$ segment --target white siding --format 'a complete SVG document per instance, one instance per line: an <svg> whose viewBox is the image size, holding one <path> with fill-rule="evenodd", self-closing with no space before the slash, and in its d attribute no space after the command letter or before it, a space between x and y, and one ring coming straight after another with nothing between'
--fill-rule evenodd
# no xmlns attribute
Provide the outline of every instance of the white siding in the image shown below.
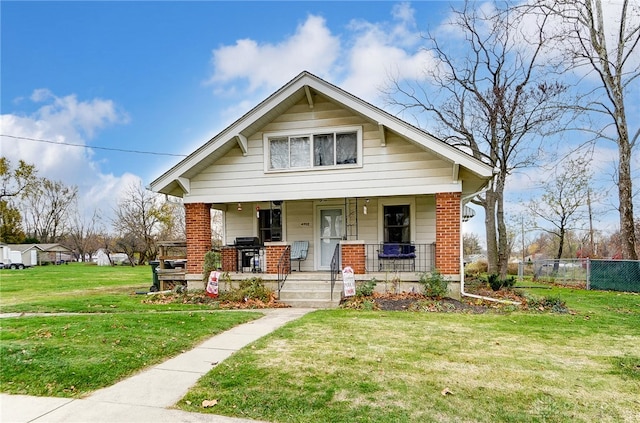
<svg viewBox="0 0 640 423"><path fill-rule="evenodd" d="M293 202L287 202L287 212L285 226L286 224L287 237L286 241L292 243L295 241L309 241L309 249L306 260L301 262L301 271L314 271L314 242L313 201L295 201ZM292 265L296 270L298 267L298 263L296 261Z"/></svg>
<svg viewBox="0 0 640 423"><path fill-rule="evenodd" d="M452 182L452 164L387 131L386 146L381 146L377 124L319 98L311 110L305 100L297 104L249 138L247 155L243 156L238 146L199 174L191 179L191 191L185 198L186 202L212 202L221 203L230 202L358 197L399 194L426 194L441 191L460 191L460 185ZM363 127L363 152L362 167L265 173L263 132L270 132L299 129L303 131L317 128L343 126L355 125Z"/></svg>
<svg viewBox="0 0 640 423"><path fill-rule="evenodd" d="M423 196L416 198L416 243L421 244L429 244L436 241L436 211L435 196Z"/></svg>

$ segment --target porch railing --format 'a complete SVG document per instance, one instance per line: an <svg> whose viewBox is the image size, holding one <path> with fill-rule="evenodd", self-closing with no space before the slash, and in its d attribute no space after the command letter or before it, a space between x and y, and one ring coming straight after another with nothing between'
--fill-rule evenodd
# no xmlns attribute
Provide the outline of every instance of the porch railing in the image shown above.
<svg viewBox="0 0 640 423"><path fill-rule="evenodd" d="M385 244L365 244L365 264L366 272L385 272L389 271L398 272L428 272L435 269L435 243L430 244L397 244L399 247L395 249L384 248ZM395 255L392 251L398 251L399 253Z"/></svg>
<svg viewBox="0 0 640 423"><path fill-rule="evenodd" d="M330 297L333 301L333 293L335 284L337 279L337 275L341 273L340 268L340 244L337 244L334 250L330 265L331 279L331 295Z"/></svg>
<svg viewBox="0 0 640 423"><path fill-rule="evenodd" d="M280 299L280 293L289 273L291 272L290 258L290 254L291 246L287 245L280 257L277 264L277 277L278 295L278 299Z"/></svg>

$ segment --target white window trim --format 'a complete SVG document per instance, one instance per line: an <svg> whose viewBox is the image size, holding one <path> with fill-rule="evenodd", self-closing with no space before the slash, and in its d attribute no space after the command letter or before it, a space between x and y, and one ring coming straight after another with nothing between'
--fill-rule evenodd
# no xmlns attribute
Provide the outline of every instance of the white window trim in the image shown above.
<svg viewBox="0 0 640 423"><path fill-rule="evenodd" d="M362 167L363 138L363 131L362 126L338 126L334 127L326 127L310 129L300 129L263 133L264 169L264 173L310 172L308 171L320 171L351 168L358 168ZM353 164L345 164L326 166L314 166L313 147L313 136L316 135L330 133L345 133L348 132L356 132L357 138L357 161ZM310 167L300 167L281 169L270 169L270 151L269 138L290 137L292 136L301 137L309 137L310 141Z"/></svg>

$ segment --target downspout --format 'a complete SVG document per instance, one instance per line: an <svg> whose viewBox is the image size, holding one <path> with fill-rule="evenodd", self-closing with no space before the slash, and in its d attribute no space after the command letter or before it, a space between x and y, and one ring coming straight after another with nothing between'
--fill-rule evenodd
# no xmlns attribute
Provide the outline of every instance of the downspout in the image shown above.
<svg viewBox="0 0 640 423"><path fill-rule="evenodd" d="M459 255L460 259L460 266L461 272L460 276L461 296L484 300L497 303L518 305L522 304L520 302L505 300L482 296L465 292L464 285L465 272L464 271L463 248L462 220L464 204L476 196L480 195L489 189L489 182L485 187L474 193L461 198L461 203L460 224L461 228L460 233L460 251Z"/></svg>

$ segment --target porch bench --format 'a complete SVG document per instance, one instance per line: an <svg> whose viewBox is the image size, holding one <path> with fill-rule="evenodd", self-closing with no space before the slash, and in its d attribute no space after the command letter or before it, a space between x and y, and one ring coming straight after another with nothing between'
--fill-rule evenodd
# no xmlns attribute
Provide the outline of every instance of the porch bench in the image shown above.
<svg viewBox="0 0 640 423"><path fill-rule="evenodd" d="M380 251L378 249L379 271L388 270L406 270L408 264L408 271L415 271L415 260L416 256L415 249L415 245L409 244L404 244L388 243L382 245ZM389 263L391 265L391 269L388 268Z"/></svg>

